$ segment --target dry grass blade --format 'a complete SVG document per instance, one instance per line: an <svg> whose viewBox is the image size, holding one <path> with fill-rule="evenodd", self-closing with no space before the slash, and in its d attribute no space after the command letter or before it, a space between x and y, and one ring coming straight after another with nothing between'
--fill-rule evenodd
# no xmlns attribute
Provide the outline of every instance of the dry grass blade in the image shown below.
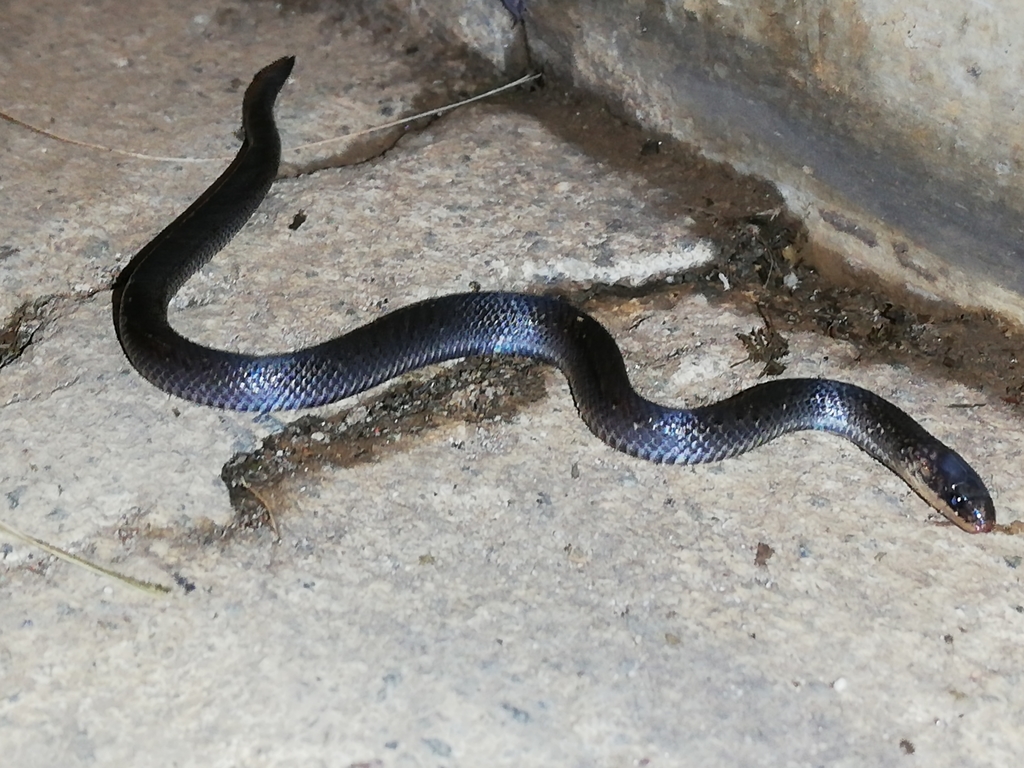
<svg viewBox="0 0 1024 768"><path fill-rule="evenodd" d="M70 138L56 134L33 125L0 111L0 119L29 131L59 142L88 149L114 153L120 155L148 161L183 163L202 163L213 162L220 163L231 161L231 157L204 158L159 156L125 150ZM541 78L539 73L534 73L520 78L512 82L467 99L356 132L292 148L292 151L325 145L334 142L346 140L397 126L426 117L436 116Z"/></svg>
<svg viewBox="0 0 1024 768"><path fill-rule="evenodd" d="M0 521L0 531L4 532L59 559L99 575L115 579L129 586L150 594L165 594L171 591L169 587L151 582L137 579L98 565L22 532Z"/></svg>

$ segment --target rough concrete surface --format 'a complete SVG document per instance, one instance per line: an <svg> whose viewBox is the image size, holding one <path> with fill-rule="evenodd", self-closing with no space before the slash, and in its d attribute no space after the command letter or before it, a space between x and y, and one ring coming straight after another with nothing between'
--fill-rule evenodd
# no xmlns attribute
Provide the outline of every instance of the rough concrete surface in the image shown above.
<svg viewBox="0 0 1024 768"><path fill-rule="evenodd" d="M0 534L0 753L10 766L463 766L542 765L987 766L1012 764L1024 750L1024 616L1018 536L970 536L945 525L891 473L839 439L802 433L724 464L693 468L659 467L616 453L592 437L577 417L563 379L543 370L546 393L511 416L400 433L375 460L296 474L270 500L281 536L235 528L220 467L293 419L223 413L170 399L143 381L122 357L110 324L109 281L131 255L202 190L224 163L150 162L67 145L4 123L0 128L0 315L37 300L49 319L19 358L0 369L0 520L91 560L175 587L170 596L145 595ZM636 196L643 181L602 165L516 109L485 104L455 112L406 137L377 161L282 179L247 228L174 301L177 327L212 345L259 350L286 349L331 336L392 306L472 285L526 290L661 278L710 259L714 247ZM233 154L242 89L257 68L289 52L299 61L277 109L286 147L358 129L410 111L426 96L484 89L469 68L396 31L373 34L335 6L305 11L261 3L42 3L13 0L0 20L1 110L63 136L152 155L219 159ZM662 402L709 402L756 382L761 366L747 361L735 334L761 324L755 309L715 302L684 286L676 294L606 300L600 318L620 341L638 389ZM1004 523L1021 517L1024 490L1018 469L1024 438L1005 404L906 367L863 363L851 345L803 333L791 337L788 375L849 379L892 399L982 469ZM356 422L379 391L327 409ZM449 374L444 366L417 375L423 382ZM318 160L285 153L296 168Z"/></svg>

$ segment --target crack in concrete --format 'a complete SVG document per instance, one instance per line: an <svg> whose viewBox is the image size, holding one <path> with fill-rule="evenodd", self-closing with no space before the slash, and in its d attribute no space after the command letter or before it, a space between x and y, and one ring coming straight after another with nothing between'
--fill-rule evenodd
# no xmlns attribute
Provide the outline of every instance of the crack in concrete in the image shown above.
<svg viewBox="0 0 1024 768"><path fill-rule="evenodd" d="M502 358L470 358L448 367L440 373L413 374L388 386L380 395L328 416L303 416L266 438L255 451L237 453L224 466L221 473L237 518L232 528L276 528L282 510L287 508L285 482L300 477L314 481L321 470L329 466L344 467L379 461L384 454L409 450L419 441L407 439L455 423L477 423L512 420L524 407L545 397L543 366L530 360Z"/></svg>
<svg viewBox="0 0 1024 768"><path fill-rule="evenodd" d="M434 118L420 118L424 123L420 125L401 126L354 142L341 151L303 163L283 162L276 180L291 179L314 174L321 171L351 167L381 159L407 134L421 132L432 122Z"/></svg>
<svg viewBox="0 0 1024 768"><path fill-rule="evenodd" d="M38 298L25 301L16 309L0 328L0 370L19 359L34 342L39 335L66 306L66 297L58 294L50 294Z"/></svg>

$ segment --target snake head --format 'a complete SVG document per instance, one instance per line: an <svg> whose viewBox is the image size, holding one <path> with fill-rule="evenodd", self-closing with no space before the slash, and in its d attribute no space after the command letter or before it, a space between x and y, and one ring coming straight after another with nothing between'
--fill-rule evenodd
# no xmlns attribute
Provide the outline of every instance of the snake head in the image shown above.
<svg viewBox="0 0 1024 768"><path fill-rule="evenodd" d="M946 513L950 520L966 531L973 533L990 532L995 525L996 515L992 498L982 480L964 459L951 450L939 460L939 475L943 480L940 496L951 512Z"/></svg>

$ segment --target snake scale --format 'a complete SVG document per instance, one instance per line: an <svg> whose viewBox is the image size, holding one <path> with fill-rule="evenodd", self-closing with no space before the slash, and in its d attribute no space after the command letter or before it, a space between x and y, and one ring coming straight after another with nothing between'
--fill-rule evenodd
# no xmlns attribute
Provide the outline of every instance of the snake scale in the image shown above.
<svg viewBox="0 0 1024 768"><path fill-rule="evenodd" d="M691 409L666 407L643 398L631 386L618 345L602 324L561 298L506 292L480 292L445 295L400 308L324 343L283 354L256 356L209 348L188 340L171 328L167 313L169 301L186 280L226 245L262 202L277 174L282 149L273 114L275 102L294 65L294 57L285 57L257 72L243 97L243 144L227 170L184 212L136 254L114 283L112 312L116 334L129 361L140 374L165 392L194 402L229 409L261 412L317 406L346 398L409 371L440 361L477 355L515 355L539 360L559 368L567 379L580 416L593 433L615 449L655 462L687 464L717 461L741 454L794 430L821 430L845 437L897 474L920 496L960 528L974 533L993 529L995 508L982 479L960 455L940 442L901 409L868 390L846 383L823 379L783 379L764 382L714 404Z"/></svg>

